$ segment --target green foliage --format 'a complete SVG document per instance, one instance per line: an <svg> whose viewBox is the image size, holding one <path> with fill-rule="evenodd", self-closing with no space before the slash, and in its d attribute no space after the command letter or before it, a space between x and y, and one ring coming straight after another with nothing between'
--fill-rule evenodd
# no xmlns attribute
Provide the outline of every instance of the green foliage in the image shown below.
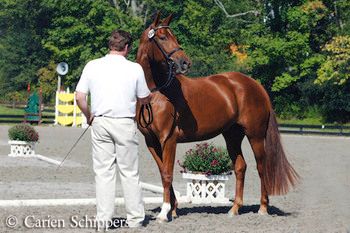
<svg viewBox="0 0 350 233"><path fill-rule="evenodd" d="M24 111L23 109L13 108L7 107L3 105L0 105L0 114L9 115L22 115L22 116L24 115Z"/></svg>
<svg viewBox="0 0 350 233"><path fill-rule="evenodd" d="M323 117L326 122L334 122L345 123L350 121L350 84L349 80L350 76L350 36L338 36L333 38L330 42L326 44L323 50L326 52L326 56L325 60L317 71L317 77L314 81L315 84L319 86L321 100L320 105Z"/></svg>
<svg viewBox="0 0 350 233"><path fill-rule="evenodd" d="M13 102L25 102L27 99L27 95L26 93L22 91L23 92L16 91L13 91L6 93L3 100L5 100Z"/></svg>
<svg viewBox="0 0 350 233"><path fill-rule="evenodd" d="M322 93L319 97L321 100L322 106L321 104L322 115L325 122L332 122L345 123L350 121L350 82L347 82L343 85L335 84L331 82L324 83L321 88Z"/></svg>
<svg viewBox="0 0 350 233"><path fill-rule="evenodd" d="M38 77L39 83L38 83L41 88L42 92L42 96L43 100L42 101L46 103L54 100L55 93L56 93L58 77L57 78L56 67L57 66L52 60L47 66L39 69L37 73Z"/></svg>
<svg viewBox="0 0 350 233"><path fill-rule="evenodd" d="M181 32L177 34L181 35L178 40L183 44L183 46L186 52L190 57L193 63L190 75L195 76L202 76L211 74L226 70L229 70L230 64L232 67L233 61L231 64L226 61L230 61L229 45L232 34L229 30L225 28L223 23L225 19L219 9L214 7L213 1L197 1L189 0L185 2L182 16L178 22L178 27ZM208 7L213 9L208 12Z"/></svg>
<svg viewBox="0 0 350 233"><path fill-rule="evenodd" d="M195 149L191 149L186 152L184 160L182 164L178 161L180 165L184 170L184 172L190 171L196 173L204 173L208 175L216 175L226 173L232 171L232 163L227 151L225 149L216 147L212 144L205 143L197 144Z"/></svg>
<svg viewBox="0 0 350 233"><path fill-rule="evenodd" d="M339 36L332 39L332 41L325 46L324 51L328 54L327 58L325 62L318 71L318 76L314 83L321 84L331 80L334 84L343 85L350 79L350 36Z"/></svg>
<svg viewBox="0 0 350 233"><path fill-rule="evenodd" d="M249 29L243 31L246 39L245 43L249 45L247 50L248 54L248 71L252 76L260 81L270 93L272 100L277 112L281 118L287 119L296 118L303 118L308 114L306 106L318 106L319 113L323 115L325 120L335 119L328 116L327 112L328 100L324 98L325 92L322 88L315 86L314 81L320 72L319 69L323 67L327 68L326 57L322 48L332 36L335 32L334 27L334 22L332 17L334 6L323 1L295 1L292 3L277 1L270 1L271 7L267 7L270 13L266 22L266 27L260 24L251 25ZM337 72L333 69L326 75L331 78L330 73L334 76ZM337 97L340 99L346 101L345 95ZM340 73L345 76L348 72L344 70ZM337 109L342 109L338 103ZM273 14L269 10L274 9ZM334 53L330 57L335 58ZM336 62L331 63L335 66Z"/></svg>
<svg viewBox="0 0 350 233"><path fill-rule="evenodd" d="M43 41L43 46L52 53L52 57L55 62L64 61L68 63L71 71L65 77L63 83L69 86L77 83L84 66L88 61L102 56L106 54L108 49L108 37L115 28L127 30L132 34L134 38L138 38L140 33L141 25L140 19L132 17L118 10L110 5L108 1L100 0L94 1L90 0L80 4L73 0L55 2L56 4L49 5L51 11L56 12L51 19L51 24L48 30L48 36ZM135 57L136 50L135 47L131 55Z"/></svg>
<svg viewBox="0 0 350 233"><path fill-rule="evenodd" d="M8 135L10 140L14 140L32 142L37 142L39 139L39 135L37 131L31 126L27 124L19 124L12 127L8 130Z"/></svg>
<svg viewBox="0 0 350 233"><path fill-rule="evenodd" d="M24 1L18 0L2 0L0 3L0 31L1 35L0 40L0 95L3 95L8 92L13 91L19 91L25 89L28 83L36 83L37 79L36 72L45 62L48 55L41 45L41 38L45 36L44 29L46 26L48 14L46 14L45 9L41 7L41 2L33 0Z"/></svg>
<svg viewBox="0 0 350 233"><path fill-rule="evenodd" d="M24 100L26 95L25 90L28 83L33 87L42 88L44 102L52 102L57 85L56 66L58 62L64 61L68 63L70 68L69 72L62 80L62 85L74 89L84 66L88 61L106 54L108 37L113 29L118 28L131 32L135 41L130 57L134 61L140 35L145 26L153 20L151 16L159 9L164 17L172 13L174 17L170 27L193 62L189 76L203 76L226 71L240 71L248 74L259 81L268 90L277 112L284 118L301 118L308 115L307 106L317 106L324 119L338 121L347 119L349 98L347 94L349 82L349 68L350 2L346 0L331 1L327 0L269 0L265 1L247 0L240 1L220 0L225 9L219 8L218 1L210 0L158 1L154 0L124 1L98 0L73 0L61 1L53 0L29 1L13 0L0 0L0 93L1 99ZM260 14L244 14L237 17L229 17L235 14L253 10ZM235 53L232 49L233 45L237 49Z"/></svg>
<svg viewBox="0 0 350 233"><path fill-rule="evenodd" d="M350 9L350 1L346 0L338 0L336 1L332 1L332 3L333 3L331 7L335 10L336 8L335 15L335 24L338 34L343 35L350 35L350 13L349 15Z"/></svg>
<svg viewBox="0 0 350 233"><path fill-rule="evenodd" d="M249 45L248 50L248 62L251 68L250 73L257 79L270 91L278 92L287 89L297 83L301 77L300 72L302 64L313 56L313 48L310 43L313 26L328 15L322 11L317 14L313 11L304 9L309 7L307 2L306 4L293 7L285 10L285 14L284 18L286 26L283 33L277 32L271 32L269 28L264 27L260 25L253 25L250 29L243 32L246 36L246 41Z"/></svg>
<svg viewBox="0 0 350 233"><path fill-rule="evenodd" d="M275 111L281 119L290 119L295 118L299 119L303 118L303 113L301 105L293 101L294 96L292 95L285 95L283 96L276 96L274 100L274 105Z"/></svg>

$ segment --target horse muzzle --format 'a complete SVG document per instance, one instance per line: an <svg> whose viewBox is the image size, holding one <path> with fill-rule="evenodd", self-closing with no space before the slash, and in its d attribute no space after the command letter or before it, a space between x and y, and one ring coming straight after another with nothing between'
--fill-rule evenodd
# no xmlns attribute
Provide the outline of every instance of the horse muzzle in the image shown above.
<svg viewBox="0 0 350 233"><path fill-rule="evenodd" d="M175 61L176 65L176 74L186 74L189 70L191 66L191 61L190 61L186 59L180 58L176 63Z"/></svg>

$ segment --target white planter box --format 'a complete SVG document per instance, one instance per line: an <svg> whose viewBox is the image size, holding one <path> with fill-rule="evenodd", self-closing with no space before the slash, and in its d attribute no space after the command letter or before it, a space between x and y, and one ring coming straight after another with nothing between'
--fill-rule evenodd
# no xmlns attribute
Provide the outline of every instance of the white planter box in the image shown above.
<svg viewBox="0 0 350 233"><path fill-rule="evenodd" d="M10 154L8 154L8 156L13 157L35 157L35 142L30 142L10 140L8 142L10 146Z"/></svg>
<svg viewBox="0 0 350 233"><path fill-rule="evenodd" d="M229 202L229 199L225 197L225 181L229 179L230 175L209 175L209 176L202 174L186 173L182 173L184 179L187 179L187 196L190 201L195 204L200 204L205 203L203 204L214 203L225 203Z"/></svg>

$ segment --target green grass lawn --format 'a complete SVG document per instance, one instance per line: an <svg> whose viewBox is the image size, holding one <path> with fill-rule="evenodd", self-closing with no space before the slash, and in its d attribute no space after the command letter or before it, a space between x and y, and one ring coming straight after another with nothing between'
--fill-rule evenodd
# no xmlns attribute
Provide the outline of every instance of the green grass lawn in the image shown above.
<svg viewBox="0 0 350 233"><path fill-rule="evenodd" d="M0 115L24 115L24 108L13 108L2 105L0 105ZM43 116L50 116L54 117L55 114L54 109L53 107L45 107L45 108L42 113Z"/></svg>
<svg viewBox="0 0 350 233"><path fill-rule="evenodd" d="M324 123L321 118L313 118L295 119L282 119L278 118L277 120L279 124L291 124L308 125L341 125L338 123ZM343 124L345 126L350 126L350 121L349 123Z"/></svg>
<svg viewBox="0 0 350 233"><path fill-rule="evenodd" d="M0 115L24 115L24 109L16 108L10 108L3 105L0 105Z"/></svg>
<svg viewBox="0 0 350 233"><path fill-rule="evenodd" d="M278 118L277 120L279 124L295 124L312 125L323 125L322 120L321 118L314 118L296 119L282 119Z"/></svg>

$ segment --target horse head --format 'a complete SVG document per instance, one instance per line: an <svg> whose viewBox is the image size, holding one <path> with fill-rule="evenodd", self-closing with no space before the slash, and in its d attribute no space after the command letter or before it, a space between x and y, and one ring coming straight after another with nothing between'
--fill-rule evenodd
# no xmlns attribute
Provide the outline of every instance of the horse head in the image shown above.
<svg viewBox="0 0 350 233"><path fill-rule="evenodd" d="M187 73L191 65L191 61L182 49L174 34L172 32L169 25L172 19L172 15L170 15L166 18L164 20L160 20L160 13L158 12L153 22L143 33L140 41L139 50L137 56L138 62L143 58L141 57L148 59L149 63L154 64L158 66L166 68L172 65L175 70L176 74L183 74Z"/></svg>

